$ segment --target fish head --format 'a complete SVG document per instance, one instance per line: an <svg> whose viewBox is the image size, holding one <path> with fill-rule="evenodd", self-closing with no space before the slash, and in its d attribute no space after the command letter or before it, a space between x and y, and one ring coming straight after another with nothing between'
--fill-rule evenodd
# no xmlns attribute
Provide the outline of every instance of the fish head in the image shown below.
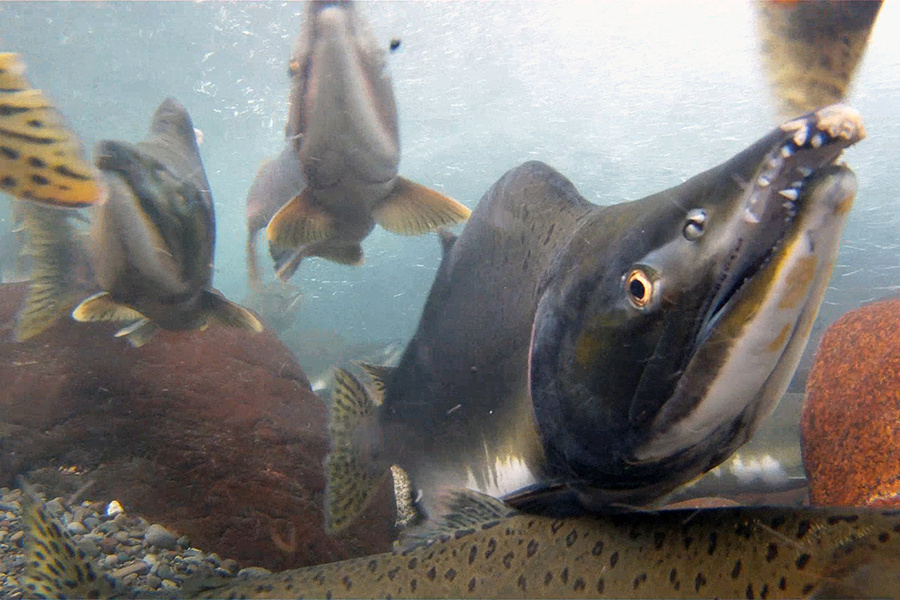
<svg viewBox="0 0 900 600"><path fill-rule="evenodd" d="M290 109L285 133L299 154L306 178L314 189L330 189L349 176L368 184L388 182L396 176L399 162L399 135L396 108L391 79L387 70L387 52L379 44L368 24L351 2L313 2L308 4L307 15L299 41L291 57L289 73L291 77Z"/></svg>
<svg viewBox="0 0 900 600"><path fill-rule="evenodd" d="M837 104L785 124L727 162L657 195L605 209L578 231L553 276L546 282L535 318L529 360L530 395L552 472L579 490L586 504L651 501L720 463L751 436L785 391L810 333L832 269L842 229L856 190L856 178L849 168L835 164L843 149L865 137L858 112Z"/></svg>
<svg viewBox="0 0 900 600"><path fill-rule="evenodd" d="M188 151L179 151L188 135L195 150L193 127L176 113L184 108L167 102L163 103L154 119L149 140L135 145L120 141L101 141L95 151L96 163L106 182L106 199L98 208L92 231L98 282L117 301L134 307L165 328L186 328L194 318L199 302L200 291L211 286L215 227L210 192L197 157L199 176L189 167L193 158Z"/></svg>

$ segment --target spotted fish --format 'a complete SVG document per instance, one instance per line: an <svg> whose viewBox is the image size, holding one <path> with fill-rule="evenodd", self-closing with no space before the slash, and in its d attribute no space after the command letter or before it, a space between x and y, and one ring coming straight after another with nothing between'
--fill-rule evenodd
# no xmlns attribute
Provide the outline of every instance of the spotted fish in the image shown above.
<svg viewBox="0 0 900 600"><path fill-rule="evenodd" d="M98 201L100 197L93 168L85 160L77 137L64 122L62 116L40 91L33 88L25 75L25 67L18 53L0 53L0 190L13 196L55 206L74 208L90 205Z"/></svg>
<svg viewBox="0 0 900 600"><path fill-rule="evenodd" d="M405 468L422 497L422 511L429 513L429 498L445 486L466 487L514 501L518 493L544 491L547 505L595 509L611 504L642 504L654 501L720 463L749 438L783 395L805 344L824 293L856 187L853 171L835 164L844 149L865 137L858 112L837 104L785 123L728 161L673 188L636 201L601 208L586 201L564 177L543 163L528 163L507 173L483 197L459 239L445 238L445 252L417 329L395 369L373 369L374 390L346 371L337 370L330 417L331 451L327 459L327 527L339 531L364 509L370 493L393 464Z"/></svg>
<svg viewBox="0 0 900 600"><path fill-rule="evenodd" d="M721 508L701 510L673 510L559 519L518 513L495 499L470 492L449 492L447 517L430 529L416 532L393 552L266 575L243 581L186 581L182 597L227 598L284 598L289 597L356 598L499 597L732 598L869 597L900 598L900 512L856 509ZM30 495L25 506L27 569L23 587L29 597L134 597L136 592L92 569L65 529Z"/></svg>
<svg viewBox="0 0 900 600"><path fill-rule="evenodd" d="M270 252L275 260L278 277L290 279L304 257L319 256L342 264L355 265L363 261L361 242L377 224L392 232L405 235L418 235L466 220L471 212L465 206L437 192L397 175L400 151L396 106L386 63L387 55L352 2L309 2L305 27L290 62L292 82L287 130L288 146L296 156L282 155L261 171L248 200L259 206L274 206L287 201L273 216L266 229ZM292 163L298 157L306 187L291 198L281 198L301 179L295 174L285 183L282 166ZM269 198L264 201L257 191L266 187Z"/></svg>

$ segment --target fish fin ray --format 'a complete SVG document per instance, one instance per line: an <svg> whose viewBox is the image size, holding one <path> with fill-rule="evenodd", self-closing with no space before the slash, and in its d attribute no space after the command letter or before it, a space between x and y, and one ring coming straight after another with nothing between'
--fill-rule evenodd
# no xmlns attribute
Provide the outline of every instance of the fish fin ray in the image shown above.
<svg viewBox="0 0 900 600"><path fill-rule="evenodd" d="M46 508L31 486L23 483L23 523L26 534L25 543L25 574L23 587L27 597L98 597L105 598L124 591L117 588L115 581L105 574L100 575L96 573L85 555L65 528Z"/></svg>
<svg viewBox="0 0 900 600"><path fill-rule="evenodd" d="M377 407L383 403L384 395L387 387L386 383L390 378L396 367L392 367L359 361L358 365L368 376L371 380L374 393L373 396L373 401Z"/></svg>
<svg viewBox="0 0 900 600"><path fill-rule="evenodd" d="M150 319L144 318L126 327L121 329L114 334L115 337L125 337L133 347L140 347L147 343L160 327L154 323Z"/></svg>
<svg viewBox="0 0 900 600"><path fill-rule="evenodd" d="M0 53L0 103L4 107L0 114L0 191L8 193L15 197L60 207L77 208L96 203L100 196L93 168L85 159L78 137L68 126L62 116L40 90L34 89L25 75L25 67L20 55L13 53Z"/></svg>
<svg viewBox="0 0 900 600"><path fill-rule="evenodd" d="M368 392L355 376L343 369L337 367L334 372L335 382L331 397L328 431L331 442L331 449L325 461L326 479L326 531L334 533L345 529L360 515L370 502L376 489L388 473L387 469L381 471L374 466L366 464L355 447L354 438L358 427L375 416L375 406Z"/></svg>
<svg viewBox="0 0 900 600"><path fill-rule="evenodd" d="M77 243L74 230L68 220L69 212L35 204L30 202L22 205L24 230L28 233L25 246L32 262L31 284L23 306L16 317L15 334L17 341L24 341L39 334L54 324L69 311L75 300L75 286L72 280L74 247Z"/></svg>
<svg viewBox="0 0 900 600"><path fill-rule="evenodd" d="M433 231L443 226L453 225L467 220L472 212L467 207L441 193L402 177L398 177L393 192L378 206L372 212L377 223L390 232L402 235L419 235Z"/></svg>
<svg viewBox="0 0 900 600"><path fill-rule="evenodd" d="M356 244L351 245L329 246L316 251L314 255L339 264L350 266L360 266L363 262L363 251L361 245Z"/></svg>
<svg viewBox="0 0 900 600"><path fill-rule="evenodd" d="M100 292L89 297L77 305L72 313L72 319L81 322L131 322L144 319L144 315L138 311L126 305L115 302L107 292Z"/></svg>
<svg viewBox="0 0 900 600"><path fill-rule="evenodd" d="M258 333L264 331L264 326L251 311L215 292L204 290L202 294L202 304L210 319L222 325L251 331Z"/></svg>
<svg viewBox="0 0 900 600"><path fill-rule="evenodd" d="M266 236L269 242L270 248L274 256L274 251L293 248L321 241L334 236L335 232L333 218L327 211L316 204L310 188L306 188L280 208L272 218L266 228Z"/></svg>
<svg viewBox="0 0 900 600"><path fill-rule="evenodd" d="M519 514L517 510L510 507L502 501L486 494L463 488L455 488L439 493L435 505L435 513L441 516L415 527L411 527L403 533L400 543L405 550L445 536L452 536L466 530L478 530L484 525Z"/></svg>

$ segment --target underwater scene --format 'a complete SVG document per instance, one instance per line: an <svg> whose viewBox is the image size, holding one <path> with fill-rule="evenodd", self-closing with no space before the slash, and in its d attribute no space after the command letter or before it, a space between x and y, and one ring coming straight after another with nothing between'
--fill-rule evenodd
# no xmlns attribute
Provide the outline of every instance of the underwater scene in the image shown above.
<svg viewBox="0 0 900 600"><path fill-rule="evenodd" d="M320 1L312 2L0 2L0 597L418 598L435 597L791 598L900 597L900 181L894 173L900 154L900 7L879 1L613 2Z"/></svg>

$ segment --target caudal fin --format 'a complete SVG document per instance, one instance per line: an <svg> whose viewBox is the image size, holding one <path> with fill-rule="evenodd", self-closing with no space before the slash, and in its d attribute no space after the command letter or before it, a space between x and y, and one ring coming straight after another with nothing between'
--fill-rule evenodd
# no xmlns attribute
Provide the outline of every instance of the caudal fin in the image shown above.
<svg viewBox="0 0 900 600"><path fill-rule="evenodd" d="M345 529L359 516L369 503L375 490L389 472L387 468L382 469L377 465L368 464L360 454L357 439L360 428L375 417L375 405L365 388L354 375L343 369L335 368L335 384L332 392L328 430L331 441L331 449L325 461L326 478L326 531L333 533Z"/></svg>
<svg viewBox="0 0 900 600"><path fill-rule="evenodd" d="M468 208L456 201L434 190L405 178L399 176L393 191L372 213L377 223L390 232L402 235L419 235L433 231L443 226L453 225L467 220L472 212Z"/></svg>
<svg viewBox="0 0 900 600"><path fill-rule="evenodd" d="M96 573L86 557L60 522L47 511L39 497L26 485L23 500L23 520L25 532L25 559L24 596L30 598L108 598L118 593L128 595L125 590L117 589L114 581L105 575L101 576Z"/></svg>
<svg viewBox="0 0 900 600"><path fill-rule="evenodd" d="M61 207L78 208L98 202L99 196L93 169L84 159L78 138L65 123L62 116L44 96L40 90L34 89L25 76L25 66L19 55L12 53L0 53L0 190L16 197Z"/></svg>

